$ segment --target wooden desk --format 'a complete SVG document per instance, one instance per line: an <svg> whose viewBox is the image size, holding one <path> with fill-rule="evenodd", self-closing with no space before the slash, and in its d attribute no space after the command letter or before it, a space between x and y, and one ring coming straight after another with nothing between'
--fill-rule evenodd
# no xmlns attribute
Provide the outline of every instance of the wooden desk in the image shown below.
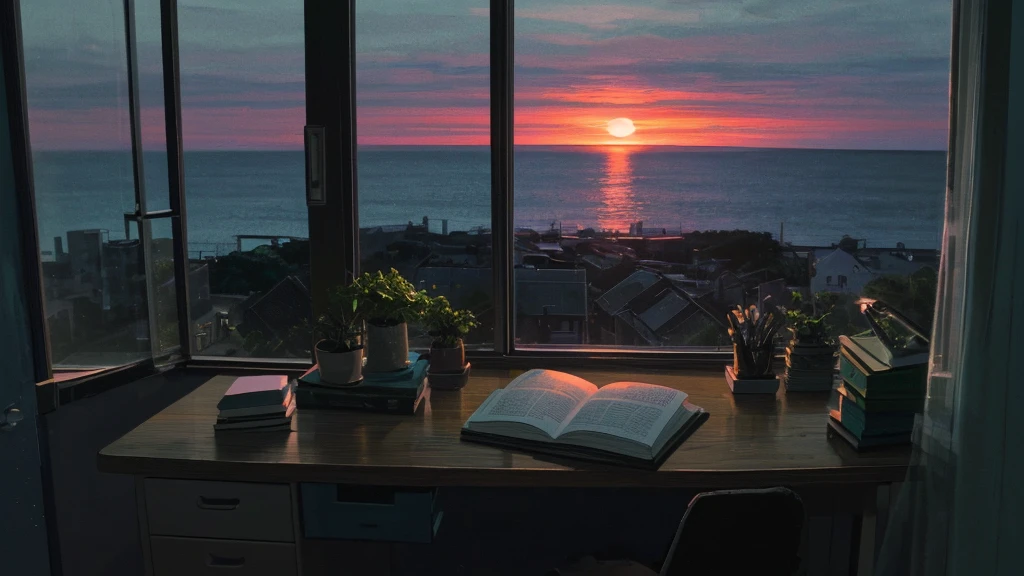
<svg viewBox="0 0 1024 576"><path fill-rule="evenodd" d="M308 482L425 487L672 487L708 489L786 485L803 489L802 494L828 493L841 484L853 515L871 507L876 488L904 480L910 449L903 447L862 454L826 437L826 393L779 393L775 398L732 396L720 372L626 373L574 371L598 385L621 380L641 380L688 391L692 402L710 411L710 419L673 453L657 472L538 457L459 441L460 426L491 392L510 380L507 372L480 370L462 392L434 391L415 417L354 412L298 411L289 434L213 433L217 402L234 377L217 376L99 453L100 471L135 475L138 479L153 478L193 479L288 484L297 500L296 485ZM301 541L301 528L296 526L296 541Z"/></svg>

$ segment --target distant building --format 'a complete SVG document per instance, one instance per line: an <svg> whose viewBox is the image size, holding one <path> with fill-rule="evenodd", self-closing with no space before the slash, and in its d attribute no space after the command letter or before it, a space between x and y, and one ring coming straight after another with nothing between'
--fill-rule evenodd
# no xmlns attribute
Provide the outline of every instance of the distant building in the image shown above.
<svg viewBox="0 0 1024 576"><path fill-rule="evenodd" d="M96 229L68 231L68 256L71 268L71 275L75 284L73 291L78 292L87 292L98 304L102 298L103 283L102 276L103 237L104 231Z"/></svg>
<svg viewBox="0 0 1024 576"><path fill-rule="evenodd" d="M582 344L587 342L587 324L588 312L586 271L570 269L538 269L516 268L515 276L516 335L522 344Z"/></svg>
<svg viewBox="0 0 1024 576"><path fill-rule="evenodd" d="M825 292L859 294L867 283L877 276L876 272L870 268L867 263L863 261L853 254L842 249L831 249L815 250L813 256L810 284L812 293Z"/></svg>
<svg viewBox="0 0 1024 576"><path fill-rule="evenodd" d="M301 347L310 343L304 342L291 342L291 338L303 336L304 332L296 329L307 319L311 318L312 314L308 274L301 276L292 275L286 277L265 293L256 296L244 306L243 318L238 330L243 338L255 331L259 331L268 342L280 341L285 342L286 346Z"/></svg>
<svg viewBox="0 0 1024 576"><path fill-rule="evenodd" d="M493 292L492 273L491 268L445 267L422 267L415 270L411 280L418 290L425 290L430 296L445 295L454 308L471 308L479 304L479 300L489 300Z"/></svg>
<svg viewBox="0 0 1024 576"><path fill-rule="evenodd" d="M102 245L103 292L104 308L112 310L134 310L136 315L146 316L146 286L141 247L139 240L114 240Z"/></svg>
<svg viewBox="0 0 1024 576"><path fill-rule="evenodd" d="M645 270L639 270L599 297L596 302L601 313L598 322L601 336L600 343L624 346L685 346L718 345L725 342L725 313L712 303L713 292L707 292L703 297L695 298L673 280L661 274Z"/></svg>

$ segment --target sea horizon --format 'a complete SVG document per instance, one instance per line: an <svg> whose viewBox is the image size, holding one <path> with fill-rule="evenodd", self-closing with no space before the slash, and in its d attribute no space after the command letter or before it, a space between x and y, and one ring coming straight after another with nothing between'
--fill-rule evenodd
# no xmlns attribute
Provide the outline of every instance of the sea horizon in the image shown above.
<svg viewBox="0 0 1024 576"><path fill-rule="evenodd" d="M591 148L600 149L616 147L684 150L689 151L723 151L727 150L748 151L774 150L779 151L827 151L850 152L948 152L948 148L841 148L819 147L767 146L752 147L748 146L704 146L610 142L593 144L514 144L514 148ZM461 148L489 149L491 144L357 144L357 148L366 149L428 149ZM219 148L185 148L184 153L202 153L225 152L229 153L248 152L273 152L278 153L293 152L304 153L303 147L272 148L245 147L235 148ZM33 152L114 152L130 154L130 148L54 148L33 148ZM143 144L144 153L162 152L163 145L152 146Z"/></svg>
<svg viewBox="0 0 1024 576"><path fill-rule="evenodd" d="M784 224L786 241L799 245L830 246L846 235L867 239L869 245L932 249L940 247L947 153L941 150L849 150L809 148L691 147L674 146L518 145L514 173L515 227L547 230L553 223L563 228L628 231L632 223L643 221L645 230L701 231L742 229L777 234ZM238 234L308 238L308 214L305 202L305 164L303 150L185 150L184 164L190 255L222 255L234 249ZM427 216L432 232L451 231L490 227L490 146L360 145L357 158L360 228L422 222ZM111 240L125 238L123 214L135 211L132 160L127 150L37 150L35 169L40 236L45 252L70 229L105 228ZM167 209L167 159L163 152L145 152L144 161L148 211Z"/></svg>

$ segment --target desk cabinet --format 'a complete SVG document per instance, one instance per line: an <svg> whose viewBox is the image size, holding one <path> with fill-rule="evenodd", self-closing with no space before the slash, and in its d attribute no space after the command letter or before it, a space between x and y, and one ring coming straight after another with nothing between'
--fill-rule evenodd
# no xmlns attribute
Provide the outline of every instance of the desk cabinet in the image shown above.
<svg viewBox="0 0 1024 576"><path fill-rule="evenodd" d="M146 478L144 482L150 534L157 535L281 542L295 542L293 526L291 494L289 485Z"/></svg>
<svg viewBox="0 0 1024 576"><path fill-rule="evenodd" d="M336 573L337 568L362 565L376 573L387 574L389 542L430 543L442 518L434 489L344 486L321 483L258 483L139 477L136 483L147 575L159 576L235 574L241 576L289 576ZM303 550L312 562L303 569ZM370 574L361 568L353 574ZM374 540L381 545L365 545Z"/></svg>
<svg viewBox="0 0 1024 576"><path fill-rule="evenodd" d="M221 576L227 573L237 576L298 576L296 548L295 544L229 540L152 536L151 541L153 572L154 576Z"/></svg>

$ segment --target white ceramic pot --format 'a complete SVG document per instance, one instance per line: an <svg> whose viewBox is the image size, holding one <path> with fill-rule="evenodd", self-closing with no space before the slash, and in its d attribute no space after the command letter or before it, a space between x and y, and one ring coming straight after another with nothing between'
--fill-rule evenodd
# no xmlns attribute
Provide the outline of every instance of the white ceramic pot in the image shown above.
<svg viewBox="0 0 1024 576"><path fill-rule="evenodd" d="M407 323L402 323L394 326L382 327L368 324L367 331L367 351L366 372L388 372L402 369L407 366L409 352Z"/></svg>
<svg viewBox="0 0 1024 576"><path fill-rule="evenodd" d="M343 385L358 382L362 377L362 369L364 349L362 346L353 350L341 352L333 352L322 349L321 345L327 341L323 340L318 342L315 348L316 359L319 367L321 379L327 383Z"/></svg>

